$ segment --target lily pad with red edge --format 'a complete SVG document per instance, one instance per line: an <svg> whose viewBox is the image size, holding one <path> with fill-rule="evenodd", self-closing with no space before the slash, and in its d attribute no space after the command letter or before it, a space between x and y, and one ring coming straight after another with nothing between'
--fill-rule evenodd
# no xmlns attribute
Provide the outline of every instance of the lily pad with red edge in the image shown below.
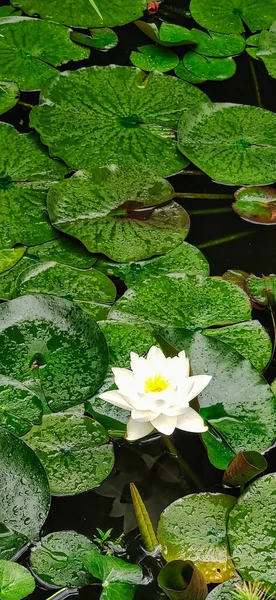
<svg viewBox="0 0 276 600"><path fill-rule="evenodd" d="M256 187L244 187L235 192L234 196L236 200L232 205L234 211L243 219L249 222L266 225L276 225L276 189L269 186Z"/></svg>

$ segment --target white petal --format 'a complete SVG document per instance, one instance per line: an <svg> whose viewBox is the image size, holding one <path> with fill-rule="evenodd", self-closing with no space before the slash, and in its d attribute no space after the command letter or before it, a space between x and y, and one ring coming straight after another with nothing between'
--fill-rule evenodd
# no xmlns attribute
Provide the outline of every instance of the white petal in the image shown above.
<svg viewBox="0 0 276 600"><path fill-rule="evenodd" d="M184 378L189 377L190 369L189 360L186 358L184 350L183 352L180 352L178 356L172 358L169 364L170 374L170 379L176 384Z"/></svg>
<svg viewBox="0 0 276 600"><path fill-rule="evenodd" d="M148 352L147 356L147 360L153 361L160 360L166 361L166 358L164 354L161 349L155 346L152 346Z"/></svg>
<svg viewBox="0 0 276 600"><path fill-rule="evenodd" d="M177 389L177 394L174 402L176 406L188 407L189 405L189 400L190 396L194 397L193 394L194 382L192 378L191 377L187 377L187 378L181 380L179 385Z"/></svg>
<svg viewBox="0 0 276 600"><path fill-rule="evenodd" d="M135 380L134 375L132 371L124 368L112 368L112 371L114 375L115 380L115 384L116 384L118 388L123 388L131 386L135 387Z"/></svg>
<svg viewBox="0 0 276 600"><path fill-rule="evenodd" d="M98 396L100 398L108 402L113 405L123 409L126 410L131 410L131 406L127 403L125 399L122 398L118 391L114 390L104 392Z"/></svg>
<svg viewBox="0 0 276 600"><path fill-rule="evenodd" d="M190 393L187 398L188 402L189 402L194 398L200 394L207 386L211 380L213 376L205 375L196 375L198 376L193 376L189 378L189 381L194 384L192 389Z"/></svg>
<svg viewBox="0 0 276 600"><path fill-rule="evenodd" d="M152 432L154 428L152 424L148 422L144 423L140 423L130 418L127 425L127 434L126 439L132 441L134 441L146 436Z"/></svg>
<svg viewBox="0 0 276 600"><path fill-rule="evenodd" d="M177 422L176 427L184 431L200 433L207 431L208 427L206 427L202 418L196 411L189 407L184 413L177 418Z"/></svg>
<svg viewBox="0 0 276 600"><path fill-rule="evenodd" d="M152 424L156 429L162 433L167 435L171 435L173 432L176 426L177 422L177 417L165 416L164 414L160 414L156 419L152 420Z"/></svg>
<svg viewBox="0 0 276 600"><path fill-rule="evenodd" d="M133 409L131 413L131 418L141 423L149 422L150 421L155 418L156 418L157 414L156 413L149 410L139 410Z"/></svg>
<svg viewBox="0 0 276 600"><path fill-rule="evenodd" d="M183 405L179 405L177 406L175 405L162 409L162 414L166 415L167 416L174 416L178 417L178 416L183 414L187 409L188 408L188 404Z"/></svg>

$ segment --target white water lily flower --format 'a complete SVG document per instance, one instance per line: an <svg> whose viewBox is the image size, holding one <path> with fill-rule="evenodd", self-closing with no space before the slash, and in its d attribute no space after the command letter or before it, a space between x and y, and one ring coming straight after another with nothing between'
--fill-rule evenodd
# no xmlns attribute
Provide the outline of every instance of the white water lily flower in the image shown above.
<svg viewBox="0 0 276 600"><path fill-rule="evenodd" d="M159 348L152 346L148 353L147 358L142 357L131 351L131 370L124 368L112 368L118 390L104 392L99 396L111 404L131 412L131 417L127 426L127 439L133 441L141 438L149 434L155 429L164 434L171 435L176 427L185 431L200 433L208 429L200 415L189 406L189 402L202 392L211 380L211 376L205 375L189 376L190 369L188 360L183 350L174 358L167 358Z"/></svg>

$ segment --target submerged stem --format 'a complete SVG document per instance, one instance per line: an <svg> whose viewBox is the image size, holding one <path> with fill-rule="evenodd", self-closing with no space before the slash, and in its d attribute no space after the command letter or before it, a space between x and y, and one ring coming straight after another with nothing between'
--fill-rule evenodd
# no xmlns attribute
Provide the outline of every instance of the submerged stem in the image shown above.
<svg viewBox="0 0 276 600"><path fill-rule="evenodd" d="M233 201L233 194L228 194L206 193L193 193L189 192L185 193L181 193L175 192L173 196L173 198L179 198L196 199L225 200L229 200Z"/></svg>
<svg viewBox="0 0 276 600"><path fill-rule="evenodd" d="M170 437L165 435L162 435L165 444L171 455L176 458L180 467L182 471L186 473L196 486L198 490L202 492L205 489L200 479L187 462L183 457L179 456L177 450L174 445Z"/></svg>
<svg viewBox="0 0 276 600"><path fill-rule="evenodd" d="M18 101L18 105L32 109L33 107L33 105L22 101Z"/></svg>
<svg viewBox="0 0 276 600"><path fill-rule="evenodd" d="M218 245L232 241L252 234L257 232L254 230L249 230L251 231L246 231L239 233L220 238L218 238L202 244L200 244L197 246L199 249L206 248Z"/></svg>
<svg viewBox="0 0 276 600"><path fill-rule="evenodd" d="M189 214L192 215L205 215L220 214L233 212L231 207L227 207L225 208L210 209L194 210L189 210Z"/></svg>
<svg viewBox="0 0 276 600"><path fill-rule="evenodd" d="M78 589L76 588L68 588L66 587L59 590L49 597L47 600L63 600L69 596L74 595L78 595Z"/></svg>
<svg viewBox="0 0 276 600"><path fill-rule="evenodd" d="M259 86L255 68L254 63L251 57L249 56L248 55L249 61L249 63L252 76L255 90L256 95L257 103L260 108L262 108L262 101Z"/></svg>

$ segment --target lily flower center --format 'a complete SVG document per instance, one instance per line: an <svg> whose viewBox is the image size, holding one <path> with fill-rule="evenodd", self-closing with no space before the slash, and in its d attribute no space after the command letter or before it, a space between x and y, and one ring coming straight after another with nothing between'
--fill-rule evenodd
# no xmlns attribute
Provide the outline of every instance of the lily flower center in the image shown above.
<svg viewBox="0 0 276 600"><path fill-rule="evenodd" d="M168 379L165 379L162 375L158 374L160 375L155 375L154 377L150 377L145 381L145 385L144 390L145 388L145 393L154 392L161 392L165 390L169 387L170 383Z"/></svg>

